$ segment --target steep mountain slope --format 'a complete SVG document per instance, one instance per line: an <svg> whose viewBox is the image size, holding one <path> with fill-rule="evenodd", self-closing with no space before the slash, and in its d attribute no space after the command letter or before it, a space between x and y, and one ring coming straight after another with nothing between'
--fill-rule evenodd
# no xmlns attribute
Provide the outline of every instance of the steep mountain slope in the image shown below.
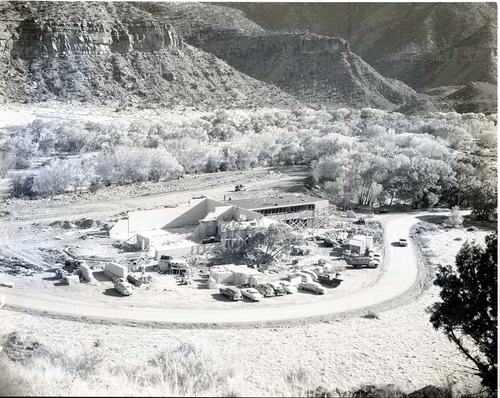
<svg viewBox="0 0 500 398"><path fill-rule="evenodd" d="M141 3L141 8L175 24L187 42L221 58L237 69L255 78L274 85L308 103L318 103L339 106L373 106L390 109L400 106L409 100L414 102L419 95L402 83L385 79L357 56L349 51L345 41L317 35L289 34L283 35L267 33L259 25L245 17L241 11L235 10L220 4L178 3ZM426 99L424 103L429 104L432 100Z"/></svg>
<svg viewBox="0 0 500 398"><path fill-rule="evenodd" d="M130 4L122 3L63 3L5 2L1 4L0 37L0 98L4 101L42 101L52 99L85 101L107 103L127 103L147 106L162 105L170 107L181 106L225 107L232 106L298 106L299 102L278 89L269 86L237 71L212 55L185 44L172 25L159 20L151 14Z"/></svg>
<svg viewBox="0 0 500 398"><path fill-rule="evenodd" d="M399 79L415 88L432 87L447 85L465 84L472 80L496 84L497 18L496 3L467 2L463 3L258 3L225 3L227 5L244 11L249 18L268 30L277 31L307 31L324 35L341 37L349 41L352 50L372 66L384 76ZM423 79L422 73L418 73L422 68L432 72L432 77Z"/></svg>
<svg viewBox="0 0 500 398"><path fill-rule="evenodd" d="M206 51L210 52L247 74L265 82L276 85L285 91L309 103L317 103L356 107L371 106L386 109L394 109L409 101L415 101L420 95L402 83L385 79L359 57L351 52L345 40L310 34L275 34L247 36L239 36L231 32L210 35L195 43Z"/></svg>

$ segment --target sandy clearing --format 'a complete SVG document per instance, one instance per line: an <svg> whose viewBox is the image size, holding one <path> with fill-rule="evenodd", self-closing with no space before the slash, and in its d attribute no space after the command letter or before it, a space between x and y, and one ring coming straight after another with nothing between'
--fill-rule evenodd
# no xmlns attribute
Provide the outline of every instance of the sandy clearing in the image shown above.
<svg viewBox="0 0 500 398"><path fill-rule="evenodd" d="M92 300L89 291L89 298L92 302L77 301L66 297L56 297L28 290L0 288L0 292L6 295L6 305L37 311L69 316L80 316L95 319L103 319L184 324L247 323L292 320L344 313L367 308L398 298L411 288L417 281L418 269L411 242L407 247L399 247L398 242L400 237L409 238L410 227L419 221L417 217L430 213L419 213L410 215L393 215L384 219L385 239L385 268L377 283L367 288L356 290L350 288L348 278L331 294L315 297L305 302L301 301L286 305L285 298L274 298L263 301L267 304L274 300L270 305L264 306L259 303L231 303L222 308L197 308L192 305L186 308L174 308L170 306L156 309L149 304L130 305L132 301L121 298L114 300L112 305L104 304ZM309 293L299 293L298 296Z"/></svg>

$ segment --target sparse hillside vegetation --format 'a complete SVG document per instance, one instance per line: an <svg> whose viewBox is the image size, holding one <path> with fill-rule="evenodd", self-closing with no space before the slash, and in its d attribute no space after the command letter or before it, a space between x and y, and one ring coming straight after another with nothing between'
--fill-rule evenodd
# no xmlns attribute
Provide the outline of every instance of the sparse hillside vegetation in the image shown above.
<svg viewBox="0 0 500 398"><path fill-rule="evenodd" d="M308 371L301 367L289 371L283 370L282 379L275 382L280 388L265 386L257 390L252 388L243 377L238 363L224 363L209 356L209 350L187 343L182 343L164 348L146 363L137 363L132 366L127 364L117 364L107 360L102 352L99 341L78 356L70 356L58 350L18 339L15 343L20 350L25 350L24 344L29 344L30 349L23 359L12 361L13 351L7 342L6 353L0 353L0 395L5 396L35 395L48 396L131 396L210 396L229 397L252 396L263 394L268 396L319 397L340 397L347 398L365 396L384 398L398 398L406 394L394 385L366 385L350 390L315 385ZM426 387L439 393L438 397L452 397L450 388ZM7 341L18 334L14 332L7 336Z"/></svg>

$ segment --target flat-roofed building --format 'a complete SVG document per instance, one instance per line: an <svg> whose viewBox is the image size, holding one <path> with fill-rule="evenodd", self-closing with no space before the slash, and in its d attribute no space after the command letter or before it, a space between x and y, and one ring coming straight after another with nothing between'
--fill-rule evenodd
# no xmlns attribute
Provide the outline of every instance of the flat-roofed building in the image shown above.
<svg viewBox="0 0 500 398"><path fill-rule="evenodd" d="M286 223L297 229L306 227L310 228L321 227L327 220L329 213L329 204L328 200L304 195L285 194L277 196L240 199L227 201L226 203L261 214L277 221Z"/></svg>

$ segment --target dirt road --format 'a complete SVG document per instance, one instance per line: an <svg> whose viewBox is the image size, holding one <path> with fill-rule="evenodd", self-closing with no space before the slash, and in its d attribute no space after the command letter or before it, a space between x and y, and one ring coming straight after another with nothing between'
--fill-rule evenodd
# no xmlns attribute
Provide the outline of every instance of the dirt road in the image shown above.
<svg viewBox="0 0 500 398"><path fill-rule="evenodd" d="M71 221L82 217L99 219L110 218L116 218L118 214L141 209L147 209L162 206L176 206L191 199L195 195L203 195L218 200L231 197L233 199L248 196L250 191L257 195L262 196L274 193L295 191L303 186L303 180L308 176L308 170L303 167L281 167L277 168L262 168L244 171L223 172L215 174L186 175L184 179L149 185L149 188L158 189L159 193L138 194L133 192L134 186L104 188L95 195L90 195L73 202L67 202L63 200L52 200L42 199L34 201L16 200L2 206L2 210L8 211L16 216L3 219L1 229L13 228L34 223L46 223L63 220ZM243 182L247 185L247 192L234 192L234 186Z"/></svg>
<svg viewBox="0 0 500 398"><path fill-rule="evenodd" d="M6 306L20 307L37 311L69 316L109 320L123 320L143 322L198 324L244 324L260 322L272 322L298 319L337 314L371 308L390 301L399 299L417 283L420 274L412 242L406 247L400 247L397 241L402 237L409 238L410 227L419 221L417 217L428 214L438 215L438 213L417 213L409 215L405 214L380 217L385 229L385 269L378 283L371 287L353 294L332 300L327 295L318 297L314 304L262 308L256 303L249 308L233 310L191 310L159 309L144 307L111 307L100 304L74 301L70 299L62 299L36 293L19 292L14 289L0 288L0 293L5 295ZM347 279L344 283L350 283Z"/></svg>

